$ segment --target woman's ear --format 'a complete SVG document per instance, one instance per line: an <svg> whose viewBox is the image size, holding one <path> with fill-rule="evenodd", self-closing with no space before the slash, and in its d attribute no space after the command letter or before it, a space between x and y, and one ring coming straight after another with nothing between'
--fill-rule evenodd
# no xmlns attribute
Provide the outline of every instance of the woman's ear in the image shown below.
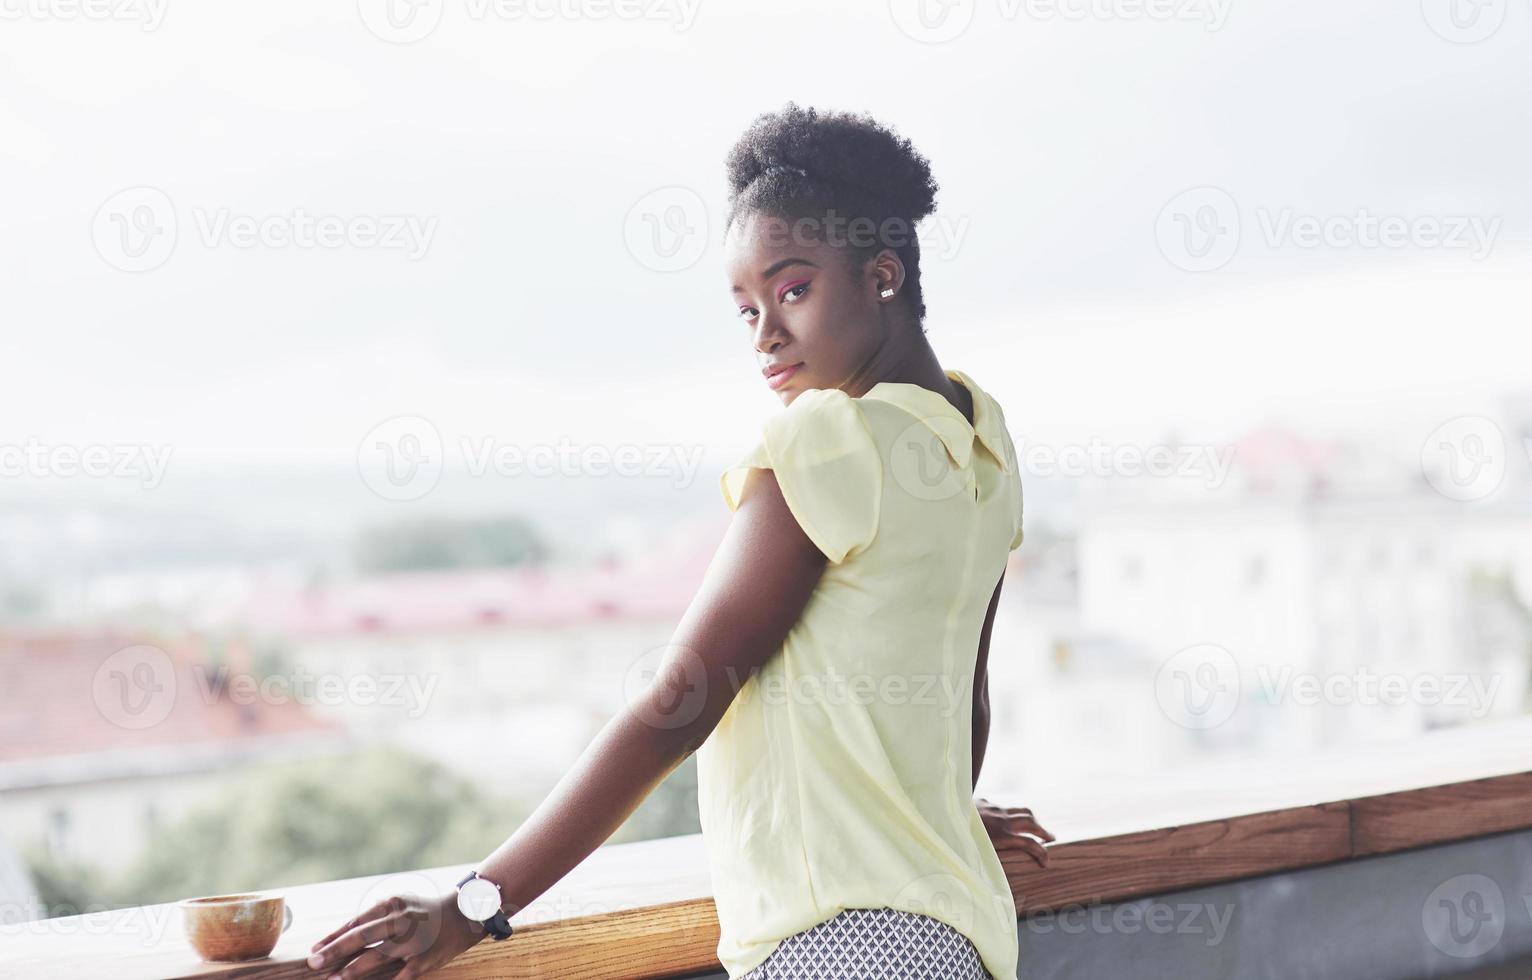
<svg viewBox="0 0 1532 980"><path fill-rule="evenodd" d="M902 262L893 250L885 248L874 256L870 264L870 274L875 303L884 303L896 298L904 283L905 271Z"/></svg>

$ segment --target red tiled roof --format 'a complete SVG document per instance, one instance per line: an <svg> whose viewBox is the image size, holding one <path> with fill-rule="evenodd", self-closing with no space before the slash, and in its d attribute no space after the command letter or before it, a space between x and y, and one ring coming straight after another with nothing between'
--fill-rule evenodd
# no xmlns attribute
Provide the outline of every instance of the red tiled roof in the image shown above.
<svg viewBox="0 0 1532 980"><path fill-rule="evenodd" d="M665 548L630 561L602 561L580 567L505 567L402 572L373 575L306 588L270 588L259 595L248 615L248 621L266 631L289 635L364 632L428 632L483 628L576 626L598 621L681 617L694 596L722 536L727 517L702 519L675 531Z"/></svg>
<svg viewBox="0 0 1532 980"><path fill-rule="evenodd" d="M192 637L175 640L120 634L0 635L0 762L112 750L213 743L228 744L277 735L341 733L340 725L316 718L299 699L256 699L249 705L205 690L214 674L205 657L202 644Z"/></svg>

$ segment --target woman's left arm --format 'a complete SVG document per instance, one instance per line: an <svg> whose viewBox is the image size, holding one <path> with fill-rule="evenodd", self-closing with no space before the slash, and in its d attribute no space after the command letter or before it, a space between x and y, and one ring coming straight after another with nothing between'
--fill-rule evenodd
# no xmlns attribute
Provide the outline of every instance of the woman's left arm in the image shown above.
<svg viewBox="0 0 1532 980"><path fill-rule="evenodd" d="M745 681L776 653L813 593L828 560L802 530L787 505L773 470L753 469L722 542L650 685L611 719L537 809L476 870L501 887L502 909L511 916L534 901L609 838L669 774L707 739ZM397 896L368 909L315 944L311 967L354 980L392 961L406 961L396 979L411 980L445 964L483 938L482 928L457 911L454 891L429 899Z"/></svg>

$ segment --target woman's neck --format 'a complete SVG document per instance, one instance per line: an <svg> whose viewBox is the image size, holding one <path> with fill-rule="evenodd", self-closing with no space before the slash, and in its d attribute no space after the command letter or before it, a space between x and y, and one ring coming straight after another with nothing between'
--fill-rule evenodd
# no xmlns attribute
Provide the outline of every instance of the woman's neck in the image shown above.
<svg viewBox="0 0 1532 980"><path fill-rule="evenodd" d="M961 384L947 376L931 347L922 334L919 340L903 351L879 350L857 373L858 383L846 386L846 391L854 397L859 397L876 384L882 382L909 384L928 389L944 397L961 413L971 426L975 423L973 394Z"/></svg>

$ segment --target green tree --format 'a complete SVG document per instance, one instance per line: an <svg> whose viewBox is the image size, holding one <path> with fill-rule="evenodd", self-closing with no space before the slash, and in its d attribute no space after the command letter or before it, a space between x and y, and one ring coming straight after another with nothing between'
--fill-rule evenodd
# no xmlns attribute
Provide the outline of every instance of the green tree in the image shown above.
<svg viewBox="0 0 1532 980"><path fill-rule="evenodd" d="M541 801L494 799L440 765L386 745L348 757L264 766L221 799L157 830L136 862L115 878L96 868L56 864L35 845L25 849L44 906L57 915L77 914L89 905L119 907L167 902L190 896L250 891L479 861L502 843ZM698 832L694 758L687 759L611 837L609 844Z"/></svg>
<svg viewBox="0 0 1532 980"><path fill-rule="evenodd" d="M549 551L524 519L513 517L468 519L427 518L406 520L367 529L358 537L355 548L356 565L364 572L380 572L537 564L546 560Z"/></svg>

